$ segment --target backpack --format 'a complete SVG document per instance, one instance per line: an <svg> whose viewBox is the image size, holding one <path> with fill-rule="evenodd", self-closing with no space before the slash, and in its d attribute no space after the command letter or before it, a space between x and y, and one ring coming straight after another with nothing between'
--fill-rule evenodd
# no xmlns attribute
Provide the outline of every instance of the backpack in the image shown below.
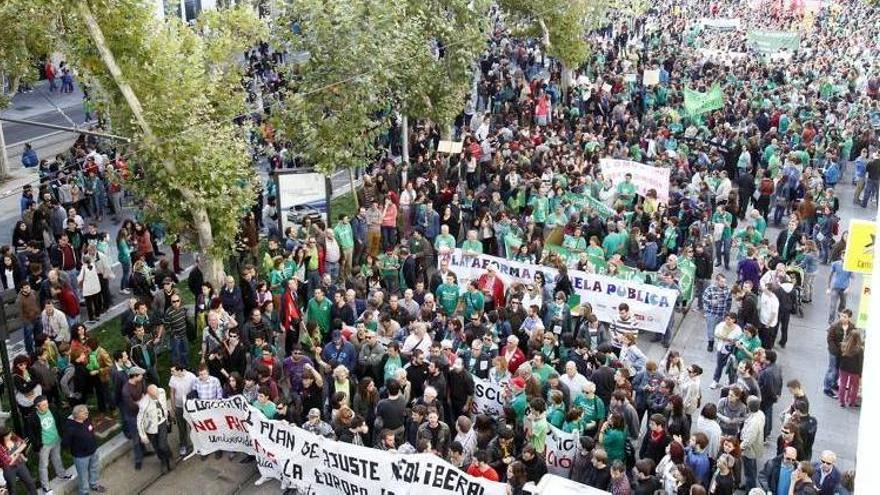
<svg viewBox="0 0 880 495"><path fill-rule="evenodd" d="M75 366L70 366L65 369L59 382L62 392L67 399L78 399L82 398L82 393L75 390L74 384Z"/></svg>
<svg viewBox="0 0 880 495"><path fill-rule="evenodd" d="M828 185L832 185L837 184L840 178L840 169L836 163L831 163L825 171L825 180Z"/></svg>

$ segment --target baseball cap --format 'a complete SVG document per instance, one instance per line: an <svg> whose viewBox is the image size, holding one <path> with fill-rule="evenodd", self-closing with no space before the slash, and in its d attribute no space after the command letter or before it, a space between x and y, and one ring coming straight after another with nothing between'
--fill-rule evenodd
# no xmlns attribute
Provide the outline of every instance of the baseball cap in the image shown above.
<svg viewBox="0 0 880 495"><path fill-rule="evenodd" d="M129 377L134 376L141 375L145 374L145 370L142 368L137 366L133 366L127 370L127 374Z"/></svg>
<svg viewBox="0 0 880 495"><path fill-rule="evenodd" d="M308 413L308 417L311 418L316 417L320 417L321 415L320 410L317 408L311 408Z"/></svg>
<svg viewBox="0 0 880 495"><path fill-rule="evenodd" d="M513 387L519 389L524 389L526 384L525 385L525 380L521 377L518 376L513 378L510 382Z"/></svg>

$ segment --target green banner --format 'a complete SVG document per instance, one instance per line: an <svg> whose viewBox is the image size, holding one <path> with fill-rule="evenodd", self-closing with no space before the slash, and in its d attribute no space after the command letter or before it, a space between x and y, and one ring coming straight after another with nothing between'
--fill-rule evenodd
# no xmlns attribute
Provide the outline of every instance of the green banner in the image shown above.
<svg viewBox="0 0 880 495"><path fill-rule="evenodd" d="M708 92L704 93L687 88L684 89L684 108L687 113L692 116L700 115L718 109L723 108L724 104L724 97L720 85L715 84Z"/></svg>
<svg viewBox="0 0 880 495"><path fill-rule="evenodd" d="M685 259L680 259L678 265L682 274L679 281L680 295L684 302L690 301L693 296L693 293L696 267L692 261Z"/></svg>
<svg viewBox="0 0 880 495"><path fill-rule="evenodd" d="M800 34L796 32L755 30L748 33L747 38L748 42L758 51L764 53L775 53L785 49L791 52L798 51L800 44Z"/></svg>
<svg viewBox="0 0 880 495"><path fill-rule="evenodd" d="M580 209L590 208L596 211L602 219L606 219L612 216L616 213L613 209L604 204L600 200L589 195L567 192L569 193L565 193L564 199L569 201L571 204Z"/></svg>

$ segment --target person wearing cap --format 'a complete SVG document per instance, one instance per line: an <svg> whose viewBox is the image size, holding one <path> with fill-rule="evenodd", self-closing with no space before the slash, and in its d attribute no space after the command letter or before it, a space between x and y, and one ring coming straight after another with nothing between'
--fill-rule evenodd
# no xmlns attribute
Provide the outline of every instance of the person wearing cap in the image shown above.
<svg viewBox="0 0 880 495"><path fill-rule="evenodd" d="M338 329L331 332L331 340L323 349L321 355L322 360L326 362L334 368L338 365L342 365L350 372L354 372L357 359L358 353L354 345L343 338L342 334Z"/></svg>
<svg viewBox="0 0 880 495"><path fill-rule="evenodd" d="M38 470L40 483L43 488L44 495L53 495L49 483L49 466L50 460L56 476L67 481L73 477L66 474L61 457L61 417L54 411L50 409L48 400L45 396L41 395L35 398L34 403L35 407L33 412L25 418L29 440L33 451L39 454L39 461Z"/></svg>
<svg viewBox="0 0 880 495"><path fill-rule="evenodd" d="M307 420L302 426L303 429L311 433L330 439L335 439L335 435L331 426L331 425L323 421L321 417L321 411L317 408L312 408L308 411Z"/></svg>

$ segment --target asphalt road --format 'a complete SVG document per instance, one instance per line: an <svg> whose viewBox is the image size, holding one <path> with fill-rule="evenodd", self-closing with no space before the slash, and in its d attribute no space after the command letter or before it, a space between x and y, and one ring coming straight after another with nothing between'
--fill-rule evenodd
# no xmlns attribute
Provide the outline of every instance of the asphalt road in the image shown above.
<svg viewBox="0 0 880 495"><path fill-rule="evenodd" d="M17 143L28 141L32 141L45 135L56 132L55 130L31 125L4 122L2 127L4 138L8 146ZM63 126L71 126L70 121L63 116L58 110L54 109L49 111L43 112L24 119L32 121ZM66 115L77 124L82 124L86 118L81 104L77 104L61 108Z"/></svg>

